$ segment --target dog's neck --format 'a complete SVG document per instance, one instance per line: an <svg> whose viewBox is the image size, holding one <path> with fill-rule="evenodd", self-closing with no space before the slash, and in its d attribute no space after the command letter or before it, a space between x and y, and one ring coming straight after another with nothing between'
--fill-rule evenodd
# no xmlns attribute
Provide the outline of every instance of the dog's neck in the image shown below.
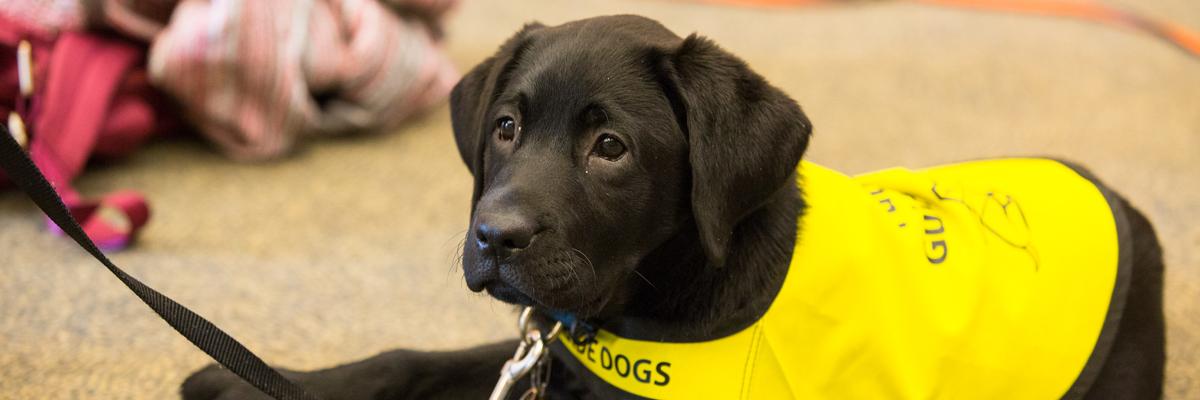
<svg viewBox="0 0 1200 400"><path fill-rule="evenodd" d="M796 185L787 185L766 201L763 206L746 216L735 229L726 266L717 268L708 263L693 224L665 243L644 259L637 269L643 276L631 274L629 288L619 312L601 321L602 327L625 337L669 341L697 341L721 337L741 330L761 317L772 303L785 278L796 240L798 219L805 209L801 191Z"/></svg>

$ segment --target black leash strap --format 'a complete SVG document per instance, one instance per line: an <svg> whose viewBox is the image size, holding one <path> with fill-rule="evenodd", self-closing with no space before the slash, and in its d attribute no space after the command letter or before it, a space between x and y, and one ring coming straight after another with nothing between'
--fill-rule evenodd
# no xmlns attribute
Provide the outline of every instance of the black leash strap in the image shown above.
<svg viewBox="0 0 1200 400"><path fill-rule="evenodd" d="M8 177L28 195L41 210L84 249L101 263L174 329L219 363L258 389L276 399L283 400L316 400L316 398L282 376L236 340L207 320L129 275L110 261L86 235L70 213L51 185L14 139L5 125L0 123L0 168L7 172Z"/></svg>

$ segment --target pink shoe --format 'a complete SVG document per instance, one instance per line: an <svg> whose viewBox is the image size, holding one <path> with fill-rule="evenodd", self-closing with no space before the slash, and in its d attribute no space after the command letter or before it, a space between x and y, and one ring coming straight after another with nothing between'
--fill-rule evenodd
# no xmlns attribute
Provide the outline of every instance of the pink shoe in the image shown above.
<svg viewBox="0 0 1200 400"><path fill-rule="evenodd" d="M78 221L86 234L102 249L108 251L120 250L129 246L149 219L149 208L143 196L137 192L125 190L112 193L102 197L99 201L81 199L77 196L64 196L64 201L73 217ZM47 219L48 230L57 235L65 234L55 223Z"/></svg>

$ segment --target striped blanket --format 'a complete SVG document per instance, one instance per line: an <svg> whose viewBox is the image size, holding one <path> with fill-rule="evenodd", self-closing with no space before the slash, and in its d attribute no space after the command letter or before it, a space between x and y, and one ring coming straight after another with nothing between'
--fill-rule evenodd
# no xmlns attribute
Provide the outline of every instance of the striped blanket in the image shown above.
<svg viewBox="0 0 1200 400"><path fill-rule="evenodd" d="M148 69L152 82L181 102L187 118L228 155L239 160L264 160L285 155L299 137L389 129L444 98L459 77L436 40L436 22L452 3L434 0L381 3L373 0L186 0L179 2L166 26L152 32ZM133 26L132 19L110 18L115 26ZM404 16L395 10L422 10Z"/></svg>

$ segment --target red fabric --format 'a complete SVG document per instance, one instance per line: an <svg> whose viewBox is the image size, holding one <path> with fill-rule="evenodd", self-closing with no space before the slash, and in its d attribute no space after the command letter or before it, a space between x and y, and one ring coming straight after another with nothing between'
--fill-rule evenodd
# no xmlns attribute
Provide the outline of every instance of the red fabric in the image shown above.
<svg viewBox="0 0 1200 400"><path fill-rule="evenodd" d="M113 39L71 32L60 35L50 60L49 80L46 84L31 124L35 139L31 142L30 155L49 178L65 183L79 174L103 132L111 106L123 79L134 66L139 64L144 52L136 47ZM150 134L152 126L147 124L136 130L145 136ZM145 121L152 121L151 115L133 116ZM147 114L151 113L148 108L140 108ZM139 110L125 106L125 110Z"/></svg>
<svg viewBox="0 0 1200 400"><path fill-rule="evenodd" d="M145 71L145 46L107 35L70 31L55 35L35 26L5 19L0 15L0 116L5 122L9 113L15 110L24 121L31 139L28 151L31 158L57 190L90 237L103 247L113 249L126 246L148 220L149 208L143 196L131 191L122 191L90 199L79 194L70 184L93 156L119 156L128 154L151 136L171 125L157 93L149 84ZM22 39L31 43L34 68L34 94L26 99L21 95L18 80L17 48ZM0 189L11 184L0 170Z"/></svg>
<svg viewBox="0 0 1200 400"><path fill-rule="evenodd" d="M0 17L0 111L5 119L10 111L18 111L33 137L30 149L30 155L52 182L64 186L81 172L88 159L94 154L117 156L127 154L165 125L163 111L152 103L158 95L149 85L144 69L145 47L113 37L79 32L64 32L56 37L34 27ZM22 109L17 74L16 49L21 40L30 41L33 51L35 92L27 109ZM0 172L0 183L7 182Z"/></svg>

